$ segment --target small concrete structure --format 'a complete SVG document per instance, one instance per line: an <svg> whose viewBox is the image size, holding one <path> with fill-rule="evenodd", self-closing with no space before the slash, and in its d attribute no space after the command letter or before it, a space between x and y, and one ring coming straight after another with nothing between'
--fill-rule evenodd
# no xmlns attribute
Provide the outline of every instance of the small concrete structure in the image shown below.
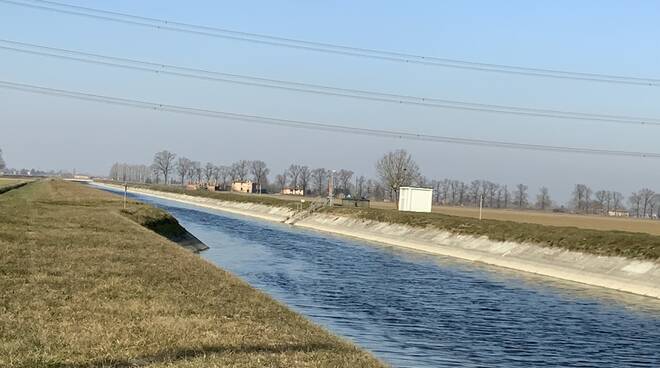
<svg viewBox="0 0 660 368"><path fill-rule="evenodd" d="M214 185L208 184L206 187L207 191L213 192L221 190L219 185Z"/></svg>
<svg viewBox="0 0 660 368"><path fill-rule="evenodd" d="M398 209L399 211L422 212L431 212L432 207L433 189L428 188L408 187L399 187L399 198Z"/></svg>
<svg viewBox="0 0 660 368"><path fill-rule="evenodd" d="M257 193L258 191L258 184L254 182L250 181L238 181L232 183L231 190L232 192L253 193Z"/></svg>
<svg viewBox="0 0 660 368"><path fill-rule="evenodd" d="M370 202L368 199L362 198L361 199L355 198L343 198L341 202L341 205L345 207L354 207L369 208L370 206Z"/></svg>
<svg viewBox="0 0 660 368"><path fill-rule="evenodd" d="M305 194L303 189L291 188L283 188L281 192L281 194L286 195L291 195L304 196L304 194Z"/></svg>

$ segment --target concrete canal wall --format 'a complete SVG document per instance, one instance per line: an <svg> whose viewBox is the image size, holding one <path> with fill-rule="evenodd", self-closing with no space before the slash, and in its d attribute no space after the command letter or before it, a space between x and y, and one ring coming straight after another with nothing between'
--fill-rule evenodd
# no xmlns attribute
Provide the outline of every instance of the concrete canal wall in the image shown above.
<svg viewBox="0 0 660 368"><path fill-rule="evenodd" d="M660 264L656 262L635 260L619 257L598 256L556 248L543 247L539 245L510 242L493 241L483 237L465 236L430 228L422 228L364 220L353 218L320 213L315 213L294 223L293 226L342 235L409 249L468 260L532 273L656 298L660 298ZM284 222L295 213L289 209L256 204L231 202L214 199L142 189L130 188L130 192L143 194L271 221Z"/></svg>

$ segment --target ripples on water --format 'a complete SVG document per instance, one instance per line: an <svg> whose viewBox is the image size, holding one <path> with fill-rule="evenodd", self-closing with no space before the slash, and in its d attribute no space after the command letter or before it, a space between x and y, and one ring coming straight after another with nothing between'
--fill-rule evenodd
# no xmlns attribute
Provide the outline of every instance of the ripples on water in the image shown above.
<svg viewBox="0 0 660 368"><path fill-rule="evenodd" d="M211 247L203 256L335 332L355 342L395 367L660 367L660 303L649 299L613 293L599 289L427 255L370 244L212 212L170 202L139 196L140 200L165 208L193 233Z"/></svg>

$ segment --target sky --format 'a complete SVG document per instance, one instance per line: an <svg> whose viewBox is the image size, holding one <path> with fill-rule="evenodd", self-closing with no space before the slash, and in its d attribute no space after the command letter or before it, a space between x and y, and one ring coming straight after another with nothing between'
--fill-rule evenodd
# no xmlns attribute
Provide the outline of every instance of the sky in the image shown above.
<svg viewBox="0 0 660 368"><path fill-rule="evenodd" d="M293 163L332 169L347 168L364 175L375 176L375 163L387 150L408 149L428 179L452 178L462 180L485 179L504 184L527 183L532 197L540 186L548 186L555 201L567 201L576 182L627 194L644 186L660 190L660 159L619 157L467 146L292 129L129 108L0 89L0 148L8 165L15 168L64 169L104 176L114 162L150 163L156 151L166 149L198 161L225 164L241 159L264 159L275 175ZM169 20L305 40L481 62L660 79L660 4L656 1L408 1L172 1L65 1L69 3ZM0 2L0 39L246 75L451 100L608 114L628 115L660 119L660 87L530 77L418 65L290 49L133 26L27 8ZM549 145L612 149L660 153L660 127L519 116L424 107L291 92L139 72L0 50L0 80L91 93L239 113L435 135Z"/></svg>

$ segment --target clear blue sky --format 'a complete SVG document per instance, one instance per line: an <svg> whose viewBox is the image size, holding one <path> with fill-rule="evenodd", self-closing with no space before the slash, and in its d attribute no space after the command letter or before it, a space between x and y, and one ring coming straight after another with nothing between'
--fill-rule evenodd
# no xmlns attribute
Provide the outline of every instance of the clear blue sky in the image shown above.
<svg viewBox="0 0 660 368"><path fill-rule="evenodd" d="M523 181L534 192L541 184L549 187L557 200L566 200L574 183L583 182L594 187L628 192L646 186L660 190L660 160L605 157L470 147L277 128L153 112L0 90L0 147L11 167L60 168L105 175L113 162L149 163L156 150L168 149L196 160L228 163L240 159L264 159L276 173L293 162L330 168L345 168L373 176L375 160L386 151L402 147L411 151L428 178L486 179L512 185ZM256 33L451 58L514 65L660 78L660 4L655 1L507 1L503 2L481 1L239 1L69 1L68 3ZM233 73L388 92L476 102L660 118L660 88L534 78L413 65L293 50L142 28L28 9L0 3L0 38ZM294 93L149 74L0 51L0 79L66 89L228 111L451 136L558 145L660 152L660 128L513 116L418 107Z"/></svg>

